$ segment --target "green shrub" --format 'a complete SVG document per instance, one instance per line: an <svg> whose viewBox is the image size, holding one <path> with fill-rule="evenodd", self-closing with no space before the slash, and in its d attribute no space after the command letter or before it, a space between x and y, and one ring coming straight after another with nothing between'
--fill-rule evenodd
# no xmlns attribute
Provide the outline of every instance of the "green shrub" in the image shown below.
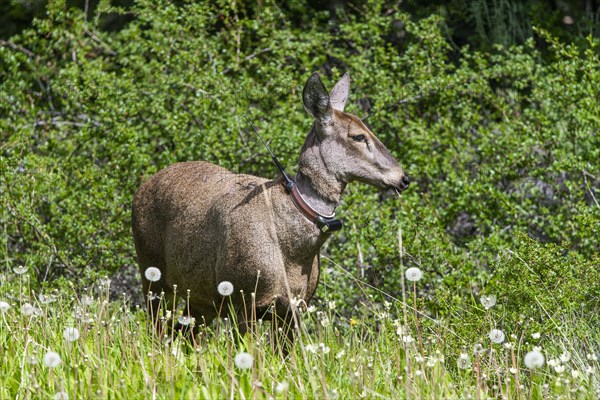
<svg viewBox="0 0 600 400"><path fill-rule="evenodd" d="M353 77L350 111L362 117L402 163L415 182L402 198L383 200L373 188L351 185L339 212L347 228L329 242L326 253L336 264L324 260L323 282L318 295L342 299L349 315L355 305L381 292L366 287L360 292L355 279L363 280L392 296L399 297L401 271L398 258L398 230L402 230L406 266L419 266L426 274L419 293L431 315L448 315L448 295L459 299L482 290L494 269L518 268L514 260L497 256L522 244L515 232L525 231L540 241L564 244L569 256L551 253L560 265L568 265L570 258L593 260L598 251L600 165L599 104L600 70L597 49L591 39L587 50L561 43L542 30L537 35L548 43L550 58L543 62L531 40L523 47L497 48L491 54L463 49L457 62L449 62L452 49L442 33L439 16L412 22L407 14L385 8L382 1L370 1L361 12L332 20L326 13L316 14L299 26L290 23L275 3L243 4L224 2L175 4L141 0L130 11L134 19L116 33L98 29L101 16L120 11L101 1L92 19L58 1L50 4L47 16L0 48L0 106L2 222L3 228L1 256L7 269L23 263L35 270L40 280L66 275L82 279L135 263L130 230L130 201L138 185L156 171L176 161L204 159L241 172L276 177L271 161L246 125L243 116L248 114L283 162L292 169L311 122L301 106L301 88L312 70L321 71L329 89L346 69ZM546 248L527 242L523 256L526 260ZM358 247L363 255L364 279L358 267ZM521 283L512 280L506 292L517 291Z"/></svg>
<svg viewBox="0 0 600 400"><path fill-rule="evenodd" d="M502 314L507 314L512 321L525 321L534 329L554 331L564 315L581 315L586 317L592 326L600 323L598 317L600 309L600 260L596 257L592 259L586 259L576 253L552 244L544 245L524 235L518 235L519 240L516 248L507 250L495 270L489 286L486 291L496 293L503 306Z"/></svg>

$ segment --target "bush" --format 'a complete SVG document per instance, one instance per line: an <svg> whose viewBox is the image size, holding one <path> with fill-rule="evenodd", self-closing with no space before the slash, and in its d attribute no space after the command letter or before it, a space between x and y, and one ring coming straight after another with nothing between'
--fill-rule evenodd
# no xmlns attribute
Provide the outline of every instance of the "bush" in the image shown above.
<svg viewBox="0 0 600 400"><path fill-rule="evenodd" d="M600 305L600 271L597 267L600 261L597 257L585 260L581 255L552 244L544 245L523 235L518 235L519 241L517 247L506 252L494 273L488 291L497 293L504 306L502 312L509 315L511 321L525 321L534 329L552 331L557 328L557 323L563 315L585 315L592 325L600 322L598 318Z"/></svg>
<svg viewBox="0 0 600 400"><path fill-rule="evenodd" d="M420 266L426 275L420 294L432 314L448 314L445 292L460 296L480 293L494 269L518 268L513 259L497 257L507 249L518 248L523 239L514 233L524 231L540 241L563 244L570 257L552 253L561 265L568 265L571 255L579 260L592 259L598 252L600 157L598 85L600 72L597 48L591 38L586 49L562 43L540 30L537 39L547 41L551 58L543 62L532 41L521 47L497 48L491 54L463 49L457 62L449 62L451 49L440 29L441 19L435 16L417 21L398 11L384 9L382 1L372 1L359 13L331 19L327 13L315 14L301 29L289 23L276 4L174 4L142 0L129 11L135 16L121 31L110 33L98 29L100 16L121 11L101 2L92 20L61 2L51 2L47 17L0 47L0 123L2 139L0 184L4 233L1 254L7 268L24 263L34 269L41 281L63 275L83 279L135 263L130 230L130 202L138 185L158 170L176 161L204 159L237 171L275 177L277 171L242 119L248 114L286 166L293 166L310 124L301 104L301 89L310 72L321 70L329 88L347 69L353 80L350 110L363 118L406 168L415 183L401 199L382 200L373 188L351 185L340 210L347 228L329 242L326 252L336 264L326 261L319 295L343 299L349 315L353 306L380 292L367 288L357 294L355 279L361 279L357 248L361 248L366 281L391 296L399 296L398 230L402 231L406 266ZM546 248L526 242L525 259Z"/></svg>

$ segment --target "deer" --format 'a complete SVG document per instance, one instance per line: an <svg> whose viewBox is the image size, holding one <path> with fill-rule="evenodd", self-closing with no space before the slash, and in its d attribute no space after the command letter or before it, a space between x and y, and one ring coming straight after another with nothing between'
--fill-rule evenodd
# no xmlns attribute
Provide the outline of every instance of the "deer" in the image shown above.
<svg viewBox="0 0 600 400"><path fill-rule="evenodd" d="M318 285L320 269L320 249L331 235L342 227L334 212L348 183L355 181L364 183L386 190L405 191L409 186L410 180L391 153L360 118L344 111L350 92L350 77L347 72L335 85L329 94L316 71L307 80L302 93L304 107L314 121L300 152L297 171L293 180L281 175L273 180L245 174L239 174L205 161L178 162L158 172L141 185L134 197L132 208L132 230L144 292L164 292L163 300L172 301L174 293L187 293L187 312L198 321L210 322L218 316L223 299L218 287L221 282L228 282L235 288L229 297L229 313L236 313L239 325L244 326L250 304L255 317L283 321L289 326L294 319L295 309L299 304L308 305ZM144 273L150 266L161 270L158 282L149 282ZM160 299L153 298L148 311L156 315Z"/></svg>

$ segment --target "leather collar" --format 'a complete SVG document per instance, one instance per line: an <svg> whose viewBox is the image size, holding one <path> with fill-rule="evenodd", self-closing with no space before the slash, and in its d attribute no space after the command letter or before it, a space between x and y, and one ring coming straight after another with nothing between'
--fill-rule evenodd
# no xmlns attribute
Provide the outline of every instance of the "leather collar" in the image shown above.
<svg viewBox="0 0 600 400"><path fill-rule="evenodd" d="M293 185L289 190L284 181L284 186L290 195L292 201L296 207L306 218L317 226L321 232L327 232L340 230L342 227L341 221L335 219L335 213L328 215L324 215L319 213L315 210L307 203L298 189L297 185Z"/></svg>

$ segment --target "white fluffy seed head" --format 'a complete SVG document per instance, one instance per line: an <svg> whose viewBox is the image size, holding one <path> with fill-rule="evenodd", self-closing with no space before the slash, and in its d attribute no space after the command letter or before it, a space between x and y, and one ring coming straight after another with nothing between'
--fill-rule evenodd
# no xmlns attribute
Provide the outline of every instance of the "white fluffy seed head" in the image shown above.
<svg viewBox="0 0 600 400"><path fill-rule="evenodd" d="M21 265L16 267L13 270L14 273L18 275L22 275L26 273L29 267Z"/></svg>
<svg viewBox="0 0 600 400"><path fill-rule="evenodd" d="M248 353L244 352L240 352L235 356L234 361L235 365L240 369L248 369L252 367L253 363L253 356Z"/></svg>
<svg viewBox="0 0 600 400"><path fill-rule="evenodd" d="M154 267L150 267L145 270L144 275L147 280L151 282L156 282L160 280L161 276L161 272L158 268Z"/></svg>
<svg viewBox="0 0 600 400"><path fill-rule="evenodd" d="M64 339L69 342L73 342L79 339L80 335L79 331L77 328L73 327L68 327L64 329L63 335Z"/></svg>
<svg viewBox="0 0 600 400"><path fill-rule="evenodd" d="M457 360L457 364L458 368L463 369L468 369L471 365L471 360L468 354L464 353L461 353Z"/></svg>
<svg viewBox="0 0 600 400"><path fill-rule="evenodd" d="M46 295L42 293L40 293L38 297L40 303L43 304L50 304L56 301L56 296L52 295Z"/></svg>
<svg viewBox="0 0 600 400"><path fill-rule="evenodd" d="M406 279L410 281L416 282L422 278L422 272L419 268L415 267L411 267L406 270L405 275Z"/></svg>
<svg viewBox="0 0 600 400"><path fill-rule="evenodd" d="M53 368L59 365L62 361L59 354L55 352L51 351L48 351L44 356L43 360L45 365L50 368Z"/></svg>
<svg viewBox="0 0 600 400"><path fill-rule="evenodd" d="M280 393L287 392L289 388L289 386L288 382L284 381L277 383L276 387L275 388L276 393Z"/></svg>
<svg viewBox="0 0 600 400"><path fill-rule="evenodd" d="M178 317L178 323L184 326L193 325L195 324L195 318L190 316L182 315Z"/></svg>
<svg viewBox="0 0 600 400"><path fill-rule="evenodd" d="M544 357L542 353L536 350L527 353L524 357L524 362L526 367L530 369L533 369L538 368L544 365L544 361L545 361Z"/></svg>
<svg viewBox="0 0 600 400"><path fill-rule="evenodd" d="M505 339L505 335L503 331L499 329L492 329L489 334L489 336L490 340L494 343L499 344L503 343Z"/></svg>
<svg viewBox="0 0 600 400"><path fill-rule="evenodd" d="M40 315L41 314L41 310L29 303L24 303L21 307L21 313L26 316Z"/></svg>
<svg viewBox="0 0 600 400"><path fill-rule="evenodd" d="M0 301L0 312L4 313L8 311L10 309L10 305L6 302L2 301Z"/></svg>
<svg viewBox="0 0 600 400"><path fill-rule="evenodd" d="M493 295L483 295L480 297L480 301L486 310L487 309L491 308L496 305L497 301L497 299L496 295L491 294Z"/></svg>
<svg viewBox="0 0 600 400"><path fill-rule="evenodd" d="M473 348L473 352L475 355L479 355L484 353L485 351L484 347L480 343L476 343Z"/></svg>
<svg viewBox="0 0 600 400"><path fill-rule="evenodd" d="M234 287L232 283L228 281L223 281L218 284L217 288L218 292L221 296L228 296L232 294L234 289Z"/></svg>
<svg viewBox="0 0 600 400"><path fill-rule="evenodd" d="M57 392L54 397L54 400L69 400L69 397L67 393L63 391L59 391L61 392Z"/></svg>

